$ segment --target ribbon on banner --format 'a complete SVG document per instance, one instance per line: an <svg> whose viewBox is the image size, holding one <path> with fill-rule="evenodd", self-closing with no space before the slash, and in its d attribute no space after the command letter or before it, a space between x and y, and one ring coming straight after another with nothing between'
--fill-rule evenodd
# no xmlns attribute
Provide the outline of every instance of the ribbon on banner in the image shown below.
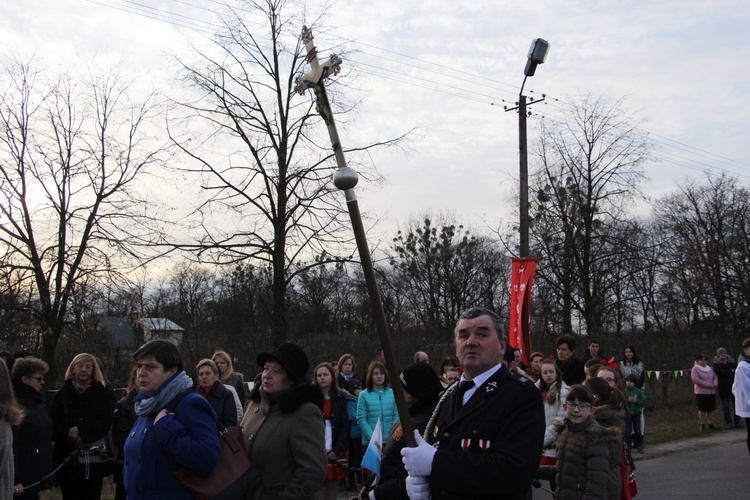
<svg viewBox="0 0 750 500"><path fill-rule="evenodd" d="M510 333L509 340L510 345L521 349L523 363L528 365L528 356L532 351L530 326L531 294L537 263L537 258L513 258L512 262L511 275Z"/></svg>

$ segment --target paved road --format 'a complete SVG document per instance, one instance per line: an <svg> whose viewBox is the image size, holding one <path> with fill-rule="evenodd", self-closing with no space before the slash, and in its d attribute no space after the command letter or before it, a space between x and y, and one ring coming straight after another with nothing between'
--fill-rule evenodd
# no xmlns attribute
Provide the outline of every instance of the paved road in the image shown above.
<svg viewBox="0 0 750 500"><path fill-rule="evenodd" d="M636 476L639 492L635 500L658 500L679 499L683 500L738 499L750 499L750 457L745 442L714 447L700 448L690 452L673 454L637 463Z"/></svg>

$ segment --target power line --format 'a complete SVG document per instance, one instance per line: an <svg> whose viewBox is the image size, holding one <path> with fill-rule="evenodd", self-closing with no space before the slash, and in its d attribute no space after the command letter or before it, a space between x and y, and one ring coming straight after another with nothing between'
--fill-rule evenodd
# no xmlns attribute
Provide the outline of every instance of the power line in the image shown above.
<svg viewBox="0 0 750 500"><path fill-rule="evenodd" d="M363 67L363 73L368 73L387 80L468 100L490 106L496 106L500 103L510 102L496 96L468 88L474 86L516 96L519 87L507 83L467 72L457 68L426 60L396 51L335 35L329 34L328 36L351 44L393 55L412 62L407 62L361 50L354 53L377 58L380 61L384 61L416 70L438 75L445 79L466 84L462 86L454 85L441 81L421 77L391 70L350 56L351 62ZM121 4L113 0L86 0L91 3L137 15L181 28L193 29L206 34L214 34L221 26L202 19L162 10L131 0L121 0ZM750 167L750 164L732 159L691 146L641 128L651 136L657 138L653 142L731 167ZM662 160L694 170L726 172L736 176L749 177L746 175L661 150ZM552 110L549 114L541 116L555 117L556 111L563 111L561 104L569 106L573 104L546 93L540 95L545 95ZM208 7L183 0L172 1L215 16L216 12ZM241 8L235 10L252 14L256 12ZM209 0L210 4L225 5L217 0ZM258 27L265 28L264 23L250 22ZM529 89L528 94L541 94L535 90ZM687 161L696 165L683 163Z"/></svg>

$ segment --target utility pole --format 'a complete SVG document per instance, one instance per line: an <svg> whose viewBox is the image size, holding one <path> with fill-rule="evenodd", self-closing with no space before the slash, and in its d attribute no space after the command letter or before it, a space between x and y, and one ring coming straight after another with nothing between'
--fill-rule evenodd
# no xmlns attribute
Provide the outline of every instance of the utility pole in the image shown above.
<svg viewBox="0 0 750 500"><path fill-rule="evenodd" d="M296 91L303 96L308 88L313 88L315 94L317 110L327 127L338 169L333 176L333 184L344 193L367 286L374 317L386 359L386 367L395 380L400 372L396 360L390 337L384 310L378 289L372 260L354 188L358 181L358 173L347 165L326 91L324 81L331 74L336 75L340 71L341 59L336 55L331 55L328 61L320 65L317 55L317 50L314 44L312 31L305 26L301 36L307 51L307 60L312 70L303 76L298 76L296 82ZM408 447L414 447L416 444L403 388L397 381L392 386L405 441Z"/></svg>
<svg viewBox="0 0 750 500"><path fill-rule="evenodd" d="M519 98L517 106L509 108L505 106L505 112L518 109L519 119L519 147L520 193L520 205L519 209L520 217L519 231L520 235L520 258L529 257L530 249L529 250L528 177L527 125L526 120L528 115L527 104L527 97L522 94L527 78L534 75L537 65L545 62L550 46L548 42L540 38L533 40L527 56L527 62L524 72L524 79L519 92ZM545 101L546 96L542 93L542 99L533 100L529 105Z"/></svg>

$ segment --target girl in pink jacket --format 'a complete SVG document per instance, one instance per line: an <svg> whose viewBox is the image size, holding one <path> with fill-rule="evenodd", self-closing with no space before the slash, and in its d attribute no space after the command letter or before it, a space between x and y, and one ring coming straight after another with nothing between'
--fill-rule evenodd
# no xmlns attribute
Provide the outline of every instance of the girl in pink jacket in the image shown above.
<svg viewBox="0 0 750 500"><path fill-rule="evenodd" d="M712 420L712 414L716 407L716 398L718 379L715 373L709 364L705 354L700 354L696 357L694 366L691 372L691 377L694 384L694 390L698 407L698 415L700 423L700 430L705 432L707 425L709 429L717 429Z"/></svg>

